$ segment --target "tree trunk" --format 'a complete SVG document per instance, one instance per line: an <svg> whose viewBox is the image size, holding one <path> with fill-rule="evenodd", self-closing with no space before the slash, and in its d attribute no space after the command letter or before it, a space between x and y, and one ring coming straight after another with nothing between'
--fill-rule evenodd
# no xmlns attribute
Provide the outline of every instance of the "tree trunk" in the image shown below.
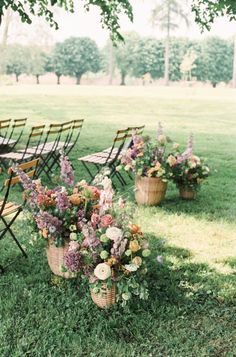
<svg viewBox="0 0 236 357"><path fill-rule="evenodd" d="M55 75L57 76L57 85L58 85L62 84L60 82L61 75L57 75L59 74Z"/></svg>
<svg viewBox="0 0 236 357"><path fill-rule="evenodd" d="M17 84L19 81L19 74L15 74Z"/></svg>
<svg viewBox="0 0 236 357"><path fill-rule="evenodd" d="M113 81L114 73L114 51L113 44L111 40L109 40L109 85L112 85Z"/></svg>
<svg viewBox="0 0 236 357"><path fill-rule="evenodd" d="M125 73L121 73L121 81L120 85L123 86L125 86L126 85L125 80L126 74Z"/></svg>
<svg viewBox="0 0 236 357"><path fill-rule="evenodd" d="M170 48L170 3L168 3L168 11L167 28L167 35L165 43L165 64L164 81L165 85L168 86L169 84L169 66Z"/></svg>
<svg viewBox="0 0 236 357"><path fill-rule="evenodd" d="M213 88L216 88L217 83L212 83Z"/></svg>
<svg viewBox="0 0 236 357"><path fill-rule="evenodd" d="M82 75L77 75L76 80L76 85L80 85L81 81L81 79Z"/></svg>
<svg viewBox="0 0 236 357"><path fill-rule="evenodd" d="M5 48L7 44L8 37L9 31L9 27L11 20L11 11L9 7L6 12L5 18L3 31L2 44L3 48Z"/></svg>
<svg viewBox="0 0 236 357"><path fill-rule="evenodd" d="M39 75L36 75L36 84L40 84L39 79Z"/></svg>
<svg viewBox="0 0 236 357"><path fill-rule="evenodd" d="M232 82L233 88L236 88L236 35L235 33L234 40L234 55L233 70L233 84Z"/></svg>

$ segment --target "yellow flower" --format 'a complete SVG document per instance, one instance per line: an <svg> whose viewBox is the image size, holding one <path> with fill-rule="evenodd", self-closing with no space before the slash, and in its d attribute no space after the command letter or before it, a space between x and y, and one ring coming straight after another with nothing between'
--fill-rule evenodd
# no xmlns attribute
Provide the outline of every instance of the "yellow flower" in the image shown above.
<svg viewBox="0 0 236 357"><path fill-rule="evenodd" d="M132 263L138 266L139 268L142 264L142 258L138 256L136 256L136 257L132 259Z"/></svg>
<svg viewBox="0 0 236 357"><path fill-rule="evenodd" d="M171 166L169 167L174 167L172 166L176 165L177 159L174 157L176 156L170 155L167 160L167 163Z"/></svg>
<svg viewBox="0 0 236 357"><path fill-rule="evenodd" d="M160 170L161 166L160 162L157 162L155 166L149 169L147 172L148 177L151 177L153 173Z"/></svg>
<svg viewBox="0 0 236 357"><path fill-rule="evenodd" d="M141 248L137 240L134 240L130 242L129 247L130 250L135 253L136 252L141 249Z"/></svg>
<svg viewBox="0 0 236 357"><path fill-rule="evenodd" d="M167 139L165 135L159 135L158 138L159 143L162 145L164 145L166 143Z"/></svg>
<svg viewBox="0 0 236 357"><path fill-rule="evenodd" d="M43 238L47 238L48 236L48 231L45 227L42 231L42 234Z"/></svg>
<svg viewBox="0 0 236 357"><path fill-rule="evenodd" d="M179 145L180 147L179 143L174 143L173 146L174 151L175 150L179 149Z"/></svg>

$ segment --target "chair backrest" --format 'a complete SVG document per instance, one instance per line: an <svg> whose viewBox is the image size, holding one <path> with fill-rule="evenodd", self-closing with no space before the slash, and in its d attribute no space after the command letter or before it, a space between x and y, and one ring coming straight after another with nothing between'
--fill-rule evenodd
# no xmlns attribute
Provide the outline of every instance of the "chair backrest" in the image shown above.
<svg viewBox="0 0 236 357"><path fill-rule="evenodd" d="M6 179L4 183L4 187L6 187L6 190L2 205L1 204L0 213L0 217L4 210L9 194L11 186L12 186L21 182L20 178L19 176L15 174L15 172L13 168L9 168L8 171L9 178ZM29 178L33 179L35 176L37 170L38 162L39 164L39 159L35 159L18 165L17 168L25 172L25 173Z"/></svg>
<svg viewBox="0 0 236 357"><path fill-rule="evenodd" d="M10 144L10 140L13 139L14 141L14 143L10 145L10 149L13 150L13 148L17 145L21 138L23 134L25 126L26 126L27 118L22 118L20 119L13 119L12 127L11 128L11 132L8 138L8 144L6 145ZM16 133L17 130L17 135L15 135Z"/></svg>
<svg viewBox="0 0 236 357"><path fill-rule="evenodd" d="M27 142L25 147L22 151L22 158L21 160L22 162L27 154L27 150L32 147L34 147L34 152L35 152L34 156L36 157L38 156L39 146L42 142L43 135L44 133L45 125L40 125L32 127L28 137Z"/></svg>
<svg viewBox="0 0 236 357"><path fill-rule="evenodd" d="M127 149L131 147L133 143L133 140L132 140L134 132L137 135L142 135L143 131L144 131L145 125L140 126L128 127L128 131L127 138L126 142L124 146L124 149Z"/></svg>
<svg viewBox="0 0 236 357"><path fill-rule="evenodd" d="M70 155L69 154L75 146L77 143L80 136L84 120L85 119L74 119L76 120L72 120L71 123L70 132L65 141L64 151L66 155Z"/></svg>
<svg viewBox="0 0 236 357"><path fill-rule="evenodd" d="M112 159L111 163L116 161L119 156L121 152L124 147L127 138L128 130L129 129L125 129L121 130L116 131L116 135L113 141L113 144L111 148L110 147L110 151L106 161L109 162L111 158L113 158Z"/></svg>
<svg viewBox="0 0 236 357"><path fill-rule="evenodd" d="M48 148L47 144L50 144L50 148L49 150L50 152L54 152L57 148L58 147L62 132L62 123L56 123L54 124L50 124L49 128L45 133L45 137L42 144L41 143L40 149L41 153L42 153L44 149L48 150Z"/></svg>
<svg viewBox="0 0 236 357"><path fill-rule="evenodd" d="M7 139L9 132L11 124L11 120L13 119L8 119L4 120L0 120L0 145L6 145L7 141Z"/></svg>

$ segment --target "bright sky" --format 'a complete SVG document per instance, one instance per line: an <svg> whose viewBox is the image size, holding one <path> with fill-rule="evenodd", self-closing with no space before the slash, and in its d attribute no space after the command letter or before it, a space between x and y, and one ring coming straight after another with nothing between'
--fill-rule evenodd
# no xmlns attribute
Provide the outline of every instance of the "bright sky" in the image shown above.
<svg viewBox="0 0 236 357"><path fill-rule="evenodd" d="M85 12L81 4L74 14L67 14L61 10L58 11L55 17L59 24L59 30L57 31L51 29L46 25L42 19L36 19L33 25L27 25L19 24L17 20L11 26L9 38L10 42L20 42L25 43L30 42L41 41L41 44L50 44L54 42L61 41L71 36L88 36L95 40L100 47L106 43L108 36L108 32L106 29L102 29L100 22L99 10L93 9L89 12ZM121 17L121 27L122 31L135 31L144 36L149 36L160 37L164 35L157 29L153 29L150 22L151 10L155 4L155 0L131 0L134 12L134 21L132 24L125 15ZM193 16L190 11L190 6L187 7L186 10L188 10L192 19L190 27L187 29L183 23L180 26L179 30L173 32L175 36L181 36L193 38L199 38L203 36L216 35L225 38L232 37L236 32L236 22L230 22L226 19L222 18L217 20L213 26L211 31L201 34L198 25L194 24Z"/></svg>

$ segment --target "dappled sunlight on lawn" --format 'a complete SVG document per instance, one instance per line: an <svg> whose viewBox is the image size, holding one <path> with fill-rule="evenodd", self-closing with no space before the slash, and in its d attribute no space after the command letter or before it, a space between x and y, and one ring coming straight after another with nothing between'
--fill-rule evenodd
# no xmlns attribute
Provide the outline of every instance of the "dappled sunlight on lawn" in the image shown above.
<svg viewBox="0 0 236 357"><path fill-rule="evenodd" d="M206 263L213 267L221 272L228 273L236 272L235 266L229 264L225 264L226 260L234 259L236 251L236 224L232 224L221 221L209 221L203 218L198 218L182 213L169 213L165 212L160 208L139 208L137 212L137 218L140 225L144 227L144 231L165 239L167 244L182 248L188 249L191 254L191 262Z"/></svg>

